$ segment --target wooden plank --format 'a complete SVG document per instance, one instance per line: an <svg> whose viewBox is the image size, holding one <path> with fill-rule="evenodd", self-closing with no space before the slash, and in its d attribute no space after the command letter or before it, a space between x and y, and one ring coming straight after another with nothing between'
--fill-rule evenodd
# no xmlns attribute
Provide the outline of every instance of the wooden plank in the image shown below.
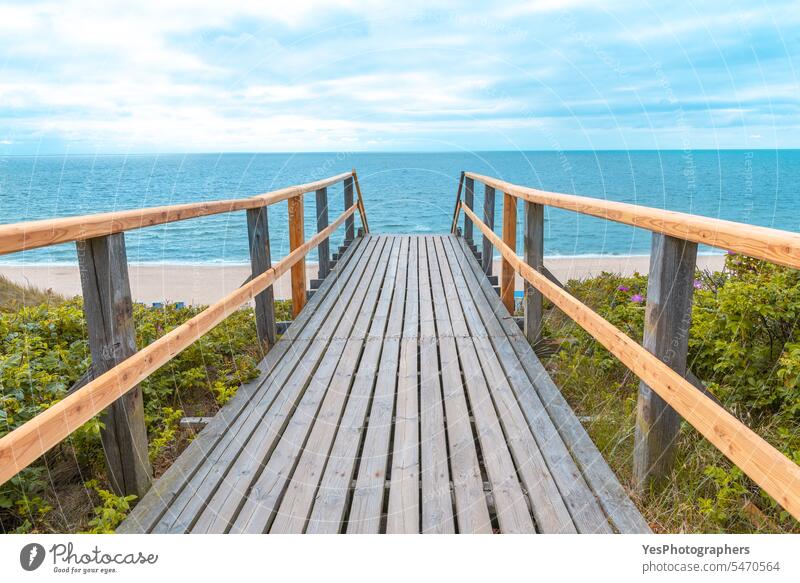
<svg viewBox="0 0 800 583"><path fill-rule="evenodd" d="M384 503L386 474L389 467L390 445L398 379L400 338L402 331L406 295L407 275L408 237L401 237L401 254L405 259L398 267L396 277L393 282L387 282L394 288L389 319L384 335L376 336L383 339L383 344L374 394L370 409L369 419L347 523L347 533L380 533L381 515Z"/></svg>
<svg viewBox="0 0 800 583"><path fill-rule="evenodd" d="M213 201L118 211L71 217L23 222L0 226L0 255L63 243L89 239L121 232L199 217L268 206L311 191L338 183L351 175L351 171L317 181L285 188L261 194L250 198Z"/></svg>
<svg viewBox="0 0 800 583"><path fill-rule="evenodd" d="M422 514L422 533L455 533L455 525L448 459L447 430L444 420L442 381L439 364L439 353L428 264L427 246L425 237L417 237L418 249L414 266L417 270L419 293L420 333L419 371L420 375L420 407ZM475 494L475 481L467 484L465 479L460 481L458 494L465 508L471 495ZM462 470L470 460L465 454L453 460L455 468ZM488 510L485 515L479 513L477 520L488 519ZM465 523L469 524L469 516L465 511ZM449 371L448 380L455 376ZM458 429L463 431L463 425L458 425ZM474 461L477 468L477 456ZM484 501L478 500L484 506Z"/></svg>
<svg viewBox="0 0 800 583"><path fill-rule="evenodd" d="M484 190L484 222L490 229L494 229L495 201L495 189L487 184ZM488 275L492 275L493 265L493 250L491 241L484 235L482 246L482 257L483 271Z"/></svg>
<svg viewBox="0 0 800 583"><path fill-rule="evenodd" d="M800 268L800 234L713 218L588 197L544 191L510 183L467 171L466 176L527 201L572 211L645 229L677 238L724 249L791 267Z"/></svg>
<svg viewBox="0 0 800 583"><path fill-rule="evenodd" d="M435 237L427 240L430 271L435 310L450 319L466 388L487 474L495 504L497 518L503 533L519 533L535 531L525 495L522 490L511 455L489 393L485 372L481 369L472 339L469 335L460 306L448 306L447 298L458 296L459 292L451 280L445 281L441 270ZM439 326L440 320L437 316L437 326L440 342L446 341L449 332L444 324ZM488 379L491 384L498 383L500 379Z"/></svg>
<svg viewBox="0 0 800 583"><path fill-rule="evenodd" d="M686 365L697 252L697 244L661 234L653 233L643 341L643 347L683 377L686 372ZM676 442L680 428L681 418L662 398L645 383L641 382L639 388L634 448L633 473L636 487L641 494L662 486L673 467Z"/></svg>
<svg viewBox="0 0 800 583"><path fill-rule="evenodd" d="M517 218L516 198L509 194L504 193L502 233L504 243L511 248L516 250ZM501 270L501 300L510 314L514 314L515 310L515 299L514 295L516 274L513 268L507 261L503 260Z"/></svg>
<svg viewBox="0 0 800 583"><path fill-rule="evenodd" d="M306 529L307 533L338 533L342 530L349 499L350 485L355 471L359 446L362 440L369 405L378 375L378 366L388 319L376 318L371 324L366 344L351 389L349 398L316 497ZM383 285L379 302L379 308L382 312L391 306L395 285Z"/></svg>
<svg viewBox="0 0 800 583"><path fill-rule="evenodd" d="M227 477L230 466L235 463L243 447L253 439L257 430L263 428L262 418L279 402L285 404L285 400L292 396L290 381L296 385L297 378L307 374L304 362L316 363L323 346L303 338L306 328L329 337L341 317L350 298L337 286L336 294L331 294L312 316L302 332L298 332L292 340L288 356L284 360L286 364L277 368L270 376L265 378L261 394L250 405L232 429L228 431L215 449L204 461L202 465L154 528L153 532L186 532L194 526L195 530L210 529L209 516L199 516L215 495L219 499L225 496L225 490L219 493L220 485L226 478L230 483L237 479L244 481L247 477L240 474L235 477ZM371 259L377 251L376 246L368 244L357 265L348 264L345 270L352 273L351 286L357 286L363 276L363 262ZM217 528L223 531L227 525Z"/></svg>
<svg viewBox="0 0 800 583"><path fill-rule="evenodd" d="M474 179L470 178L465 178L465 187L464 202L467 207L474 210ZM464 225L464 237L469 244L474 244L474 237L473 233L474 229L472 222L465 216Z"/></svg>
<svg viewBox="0 0 800 583"><path fill-rule="evenodd" d="M469 291L470 287L463 279L456 259L452 257L452 247L448 245L450 253L445 248L445 243L440 239L435 243L445 289L460 289L465 291L455 297L450 312L461 311L465 316L481 368L488 382L487 386L492 399L485 406L494 410L501 424L508 448L531 503L539 532L552 533L576 533L572 519L528 424L512 391L509 381L496 353L490 335L478 314L479 310ZM454 278L453 270L460 276Z"/></svg>
<svg viewBox="0 0 800 583"><path fill-rule="evenodd" d="M271 260L267 207L247 210L247 219L252 278L260 275L270 269L272 265ZM273 287L269 286L254 297L257 335L261 345L267 349L271 348L275 344L277 337L274 306L274 294Z"/></svg>
<svg viewBox="0 0 800 583"><path fill-rule="evenodd" d="M359 358L370 327L375 320L386 322L388 315L388 304L378 302L380 291L384 280L391 280L396 272L400 249L397 240L390 240L391 247L385 278L374 278L357 317L351 336L348 340L319 414L314 418L314 426L280 506L269 532L276 533L302 533L308 519L320 479L325 468L343 410L348 399Z"/></svg>
<svg viewBox="0 0 800 583"><path fill-rule="evenodd" d="M251 402L260 402L266 388L265 378L283 368L291 368L293 359L299 359L302 353L295 341L307 325L319 326L319 316L330 313L330 307L348 285L349 278L363 253L370 248L371 244L363 243L350 248L342 269L334 272L321 286L318 293L309 303L309 309L294 320L284 334L283 338L258 366L262 376L241 386L231 401L223 407L208 426L192 441L184 452L154 485L143 500L138 504L117 531L125 533L146 532L152 530L187 484L201 469L202 464L209 460L215 448L226 438L233 438L236 434L237 423L242 419L242 414Z"/></svg>
<svg viewBox="0 0 800 583"><path fill-rule="evenodd" d="M316 191L316 202L317 230L320 231L327 227L329 220L328 203L327 188L323 188ZM330 270L330 240L326 239L320 243L318 250L318 275L319 279L324 279L328 274Z"/></svg>
<svg viewBox="0 0 800 583"><path fill-rule="evenodd" d="M84 311L92 360L93 376L97 377L113 368L136 352L135 327L133 320L133 308L128 273L124 233L77 242ZM102 412L101 438L109 479L116 494L142 497L151 486L152 470L148 455L148 445L141 388L136 385Z"/></svg>
<svg viewBox="0 0 800 583"><path fill-rule="evenodd" d="M290 250L293 251L304 244L304 208L302 195L289 199L288 204L289 238ZM305 258L303 258L291 267L292 308L293 316L296 317L305 305L307 298L306 291L307 287L306 280L306 275Z"/></svg>
<svg viewBox="0 0 800 583"><path fill-rule="evenodd" d="M524 250L524 261L536 270L544 273L543 257L544 253L544 207L540 204L524 201L525 219ZM525 281L524 288L524 326L525 334L529 342L534 343L540 339L543 321L543 299L541 293L529 283Z"/></svg>
<svg viewBox="0 0 800 583"><path fill-rule="evenodd" d="M538 289L560 309L580 325L663 398L683 417L792 515L800 519L800 468L779 451L693 386L680 375L595 312L524 263L485 225L472 213L473 219L481 230L513 265L518 272Z"/></svg>
<svg viewBox="0 0 800 583"><path fill-rule="evenodd" d="M267 464L296 409L310 388L312 392L308 400L313 400L320 392L324 383L311 383L320 368L319 376L324 378L335 364L325 360L324 355L335 337L341 321L352 326L352 310L357 308L363 298L368 285L355 285L349 294L334 306L331 315L320 328L316 329L317 335L310 342L310 346L287 380L276 379L274 399L263 411L259 404L251 415L252 423L247 437L233 442L224 458L215 464L216 487L212 497L192 528L193 532L224 532L230 527L237 532L242 522L235 523L245 502L245 498ZM356 269L356 277L368 284L380 262L383 246L382 239L366 265ZM193 511L183 512L187 519L197 512Z"/></svg>
<svg viewBox="0 0 800 583"><path fill-rule="evenodd" d="M348 177L344 179L344 204L345 208L349 208L353 206L354 194L354 182L352 177ZM354 219L352 216L345 222L345 240L352 240L355 238Z"/></svg>
<svg viewBox="0 0 800 583"><path fill-rule="evenodd" d="M396 420L394 429L391 480L387 513L386 533L420 533L420 430L418 356L419 316L419 294L417 260L418 248L418 237L407 237L408 247L404 260L408 263L405 305L398 374Z"/></svg>
<svg viewBox="0 0 800 583"><path fill-rule="evenodd" d="M478 328L476 344L482 344L482 350L487 351L485 343L489 341L498 357L513 395L504 390L498 396L507 403L506 408L513 409L513 401L517 402L527 422L541 455L578 532L587 533L611 532L607 519L548 415L509 340L506 336L506 331L497 315L508 314L478 270L478 266L464 254L457 242L452 239L443 241L456 286L469 291L474 304L464 311L471 323ZM544 532L573 530L565 520L546 527L546 521L537 516L537 526ZM539 489L526 486L535 508L547 503L536 502ZM519 330L510 328L513 336L521 341ZM525 356L531 360L537 360L530 348ZM499 416L504 421L513 415L505 413ZM533 459L538 456L534 454L520 459ZM483 286L490 296L483 295ZM541 463L537 461L535 465L541 468ZM472 314L479 315L476 320Z"/></svg>
<svg viewBox="0 0 800 583"><path fill-rule="evenodd" d="M301 453L307 462L309 457L300 449L320 448L327 452L344 404L373 313L377 305L378 294L383 281L390 280L397 266L399 247L395 240L389 239L375 275L368 287L366 294L360 293L354 299L336 331L310 384L261 475L251 490L231 532L261 533L269 530L278 507L284 502L283 495L289 483L289 479L300 461ZM295 485L305 488L307 474L301 473ZM299 528L304 524L307 514L301 514ZM376 313L375 317L386 317L385 313ZM333 420L326 427L325 419ZM310 488L311 498L315 488ZM283 531L279 524L277 532ZM310 500L305 509L310 509ZM314 433L311 441L309 433Z"/></svg>
<svg viewBox="0 0 800 583"><path fill-rule="evenodd" d="M522 372L535 390L525 390L525 379L511 385L537 438L547 435L546 439L540 443L540 449L548 458L548 463L557 481L566 456L559 451L558 439L545 433L548 427L554 427L571 453L583 476L579 474L570 479L569 474L559 482L559 486L580 532L595 532L591 522L584 521L588 513L583 509L592 507L588 502L582 502L581 483L584 478L612 523L620 533L650 533L649 527L620 484L617 478L534 353L528 341L520 336L518 327L508 318L502 315L505 311L476 261L470 259L469 250L461 241L452 240L454 248L460 246L464 253L458 257L458 262L465 273L472 272L478 286L471 288L482 295L486 302L483 314L487 316L485 321L497 323L505 333L505 339L511 346L522 367ZM579 490L573 494L563 488L571 482ZM518 376L514 374L509 377L514 380Z"/></svg>
<svg viewBox="0 0 800 583"><path fill-rule="evenodd" d="M430 294L436 315L437 326L435 339L438 341L443 399L447 421L446 428L458 528L459 533L492 533L492 526L483 489L483 483L476 446L476 438L472 431L470 416L453 329L438 274L438 266L428 247L426 238L425 264L421 273L421 297L423 297L423 288ZM423 362L422 376L437 374L438 362Z"/></svg>

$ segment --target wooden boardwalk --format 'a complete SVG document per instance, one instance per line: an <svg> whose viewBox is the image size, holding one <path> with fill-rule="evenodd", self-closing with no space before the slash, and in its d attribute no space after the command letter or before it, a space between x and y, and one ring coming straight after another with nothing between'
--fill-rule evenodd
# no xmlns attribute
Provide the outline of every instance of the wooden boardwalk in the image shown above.
<svg viewBox="0 0 800 583"><path fill-rule="evenodd" d="M260 364L261 377L241 388L133 510L118 532L307 533L491 533L563 533L650 532L647 526L533 352L461 236L368 236L356 238L285 334Z"/></svg>

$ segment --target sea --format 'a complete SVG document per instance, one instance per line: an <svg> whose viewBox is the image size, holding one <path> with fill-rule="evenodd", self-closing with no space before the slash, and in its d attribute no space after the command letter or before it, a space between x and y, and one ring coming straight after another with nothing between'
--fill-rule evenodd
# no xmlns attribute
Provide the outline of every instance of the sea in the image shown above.
<svg viewBox="0 0 800 583"><path fill-rule="evenodd" d="M800 231L800 150L465 152L435 153L356 153L346 152L279 154L252 153L129 155L0 156L0 224L209 200L247 197L295 184L308 182L356 168L361 184L369 225L373 233L446 233L450 229L460 172L466 170L537 188L690 213L792 231ZM236 212L126 232L128 262L144 264L163 263L193 264L244 263L249 261L245 212ZM652 235L646 231L549 207L545 212L545 254L553 257L649 254ZM0 256L2 264L77 264L74 243ZM269 207L270 236L274 260L288 254L287 202ZM305 196L305 231L308 237L317 230L314 193ZM343 211L342 185L328 188L331 219ZM502 200L498 194L496 225L500 231ZM476 184L476 204L482 200L484 190ZM341 228L332 239L335 246L344 236ZM704 246L700 253L721 252Z"/></svg>

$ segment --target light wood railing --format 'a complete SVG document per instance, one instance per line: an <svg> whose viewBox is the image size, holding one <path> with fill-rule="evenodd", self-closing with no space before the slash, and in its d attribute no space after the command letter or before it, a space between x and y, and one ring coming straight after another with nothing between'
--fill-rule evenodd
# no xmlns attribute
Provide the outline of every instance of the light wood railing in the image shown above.
<svg viewBox="0 0 800 583"><path fill-rule="evenodd" d="M93 380L0 439L0 485L7 481L96 415L103 412L102 440L112 486L118 493L142 495L149 487L153 476L149 462L141 390L137 385L249 301L254 301L258 339L267 349L277 340L272 286L280 276L291 270L293 311L300 312L307 299L305 257L319 246L319 278L324 278L330 269L329 238L340 225L345 224L345 242L355 238L354 215L358 211L364 231L368 232L366 213L355 170L336 176L243 199L185 204L13 224L0 226L0 255L72 241L77 245L92 364ZM252 274L246 283L149 345L137 352L124 235L125 231L204 216L243 210L247 212ZM273 266L271 262L267 207L288 200L290 254ZM304 235L303 195L312 192L316 194L318 232L306 242ZM344 182L344 212L329 224L327 187Z"/></svg>
<svg viewBox="0 0 800 583"><path fill-rule="evenodd" d="M487 274L491 274L494 247L502 256L501 297L509 312L514 310L514 277L517 272L526 281L524 329L531 343L540 337L543 296L576 322L640 378L634 451L634 478L641 492L661 484L671 468L681 416L796 518L800 520L800 468L685 378L697 244L701 243L800 269L800 234L698 216L573 195L548 192L522 186L467 171L461 175L451 230L456 234L460 212L464 213L464 235L472 246L473 225L483 234L482 263ZM551 206L610 220L653 231L643 345L639 344L550 279L543 265L543 206ZM516 255L516 199L525 201L525 231L524 260ZM497 189L504 194L502 237L494 233L494 200ZM474 209L474 181L484 183L483 220Z"/></svg>

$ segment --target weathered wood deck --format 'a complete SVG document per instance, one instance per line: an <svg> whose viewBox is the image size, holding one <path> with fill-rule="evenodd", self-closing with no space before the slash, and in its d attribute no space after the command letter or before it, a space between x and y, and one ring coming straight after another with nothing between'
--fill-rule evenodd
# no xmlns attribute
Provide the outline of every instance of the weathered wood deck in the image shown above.
<svg viewBox="0 0 800 583"><path fill-rule="evenodd" d="M462 238L453 236L368 236L356 239L284 335L260 365L262 376L242 387L134 509L118 532L282 532L335 533L535 532L556 533L649 532L647 526L522 335Z"/></svg>

